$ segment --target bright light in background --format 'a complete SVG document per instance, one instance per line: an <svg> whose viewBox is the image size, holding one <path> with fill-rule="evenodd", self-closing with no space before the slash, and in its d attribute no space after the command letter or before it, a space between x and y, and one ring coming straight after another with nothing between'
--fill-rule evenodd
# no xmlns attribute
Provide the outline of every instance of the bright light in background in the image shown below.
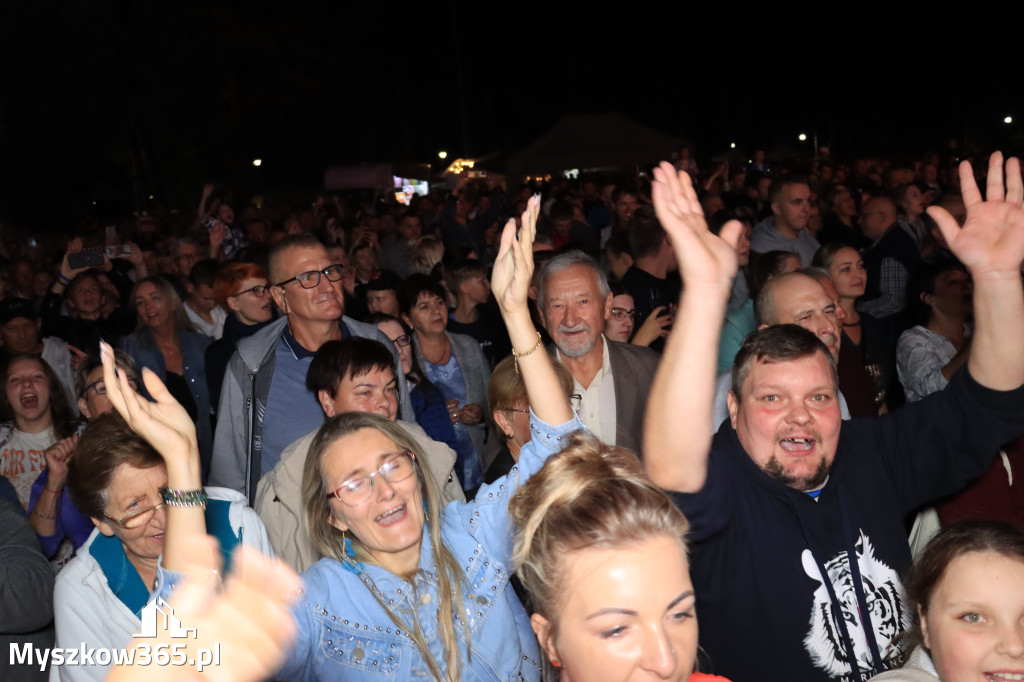
<svg viewBox="0 0 1024 682"><path fill-rule="evenodd" d="M1012 116L1006 116L1003 120L1004 123L1009 124L1013 122L1013 120Z"/></svg>
<svg viewBox="0 0 1024 682"><path fill-rule="evenodd" d="M445 151L441 151L438 153L438 157L443 160L447 158L447 152Z"/></svg>
<svg viewBox="0 0 1024 682"><path fill-rule="evenodd" d="M806 134L802 133L798 135L798 139L801 141L806 141L807 137Z"/></svg>
<svg viewBox="0 0 1024 682"><path fill-rule="evenodd" d="M153 200L154 199L154 195L149 195L148 198L149 200Z"/></svg>
<svg viewBox="0 0 1024 682"><path fill-rule="evenodd" d="M258 158L254 159L252 163L254 167L260 167L262 164L262 160Z"/></svg>
<svg viewBox="0 0 1024 682"><path fill-rule="evenodd" d="M737 143L733 142L731 143L730 144L730 148L734 149L736 148L736 144Z"/></svg>

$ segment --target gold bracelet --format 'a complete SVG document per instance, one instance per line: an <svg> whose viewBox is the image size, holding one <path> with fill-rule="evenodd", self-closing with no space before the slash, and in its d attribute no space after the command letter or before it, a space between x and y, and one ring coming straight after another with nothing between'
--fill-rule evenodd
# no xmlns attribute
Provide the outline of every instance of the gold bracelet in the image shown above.
<svg viewBox="0 0 1024 682"><path fill-rule="evenodd" d="M516 374L519 374L518 358L526 357L540 348L542 344L542 339L541 334L538 330L537 335L537 342L535 346L526 352L517 352L513 347L512 352L514 359L514 366Z"/></svg>

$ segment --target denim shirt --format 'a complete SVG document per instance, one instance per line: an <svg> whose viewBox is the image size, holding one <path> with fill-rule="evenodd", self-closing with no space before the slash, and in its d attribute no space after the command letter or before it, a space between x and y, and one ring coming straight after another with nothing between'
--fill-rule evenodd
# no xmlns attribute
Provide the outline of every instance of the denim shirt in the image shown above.
<svg viewBox="0 0 1024 682"><path fill-rule="evenodd" d="M411 637L390 618L371 593L373 589L408 624L412 624L411 609L416 609L419 625L435 661L445 670L443 647L438 630L438 583L429 534L424 526L419 567L413 585L377 566L322 559L303 574L306 595L292 609L300 630L293 652L276 678L294 680L343 680L350 681L430 679L429 669ZM509 582L514 534L509 521L507 503L516 488L541 467L548 456L560 450L567 435L584 427L577 419L554 428L530 414L533 439L523 447L518 465L507 475L480 489L473 503L448 503L441 516L443 541L464 571L462 617L456 616L456 632L462 656L462 680L539 680L541 676L541 655L527 615ZM465 631L468 624L471 660L467 660Z"/></svg>

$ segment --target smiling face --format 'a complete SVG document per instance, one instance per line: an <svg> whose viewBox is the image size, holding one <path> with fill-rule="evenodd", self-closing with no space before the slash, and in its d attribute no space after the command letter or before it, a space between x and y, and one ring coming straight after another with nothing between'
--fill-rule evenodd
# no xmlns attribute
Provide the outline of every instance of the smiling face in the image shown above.
<svg viewBox="0 0 1024 682"><path fill-rule="evenodd" d="M145 282L138 287L136 292L135 303L139 318L143 320L144 324L151 329L161 327L173 321L174 310L174 304L157 286L150 282Z"/></svg>
<svg viewBox="0 0 1024 682"><path fill-rule="evenodd" d="M343 296L339 288L341 282L332 282L322 273L318 285L310 289L304 289L298 281L292 280L279 287L272 287L271 292L275 303L289 318L293 323L335 321L343 315ZM280 282L309 271L321 272L332 264L326 250L321 246L313 247L294 247L280 254L271 264L271 278L273 282Z"/></svg>
<svg viewBox="0 0 1024 682"><path fill-rule="evenodd" d="M927 612L921 614L921 625L925 646L929 649L939 677L944 682L998 682L1023 679L1024 673L1024 562L993 552L971 552L957 557L948 566L931 596Z"/></svg>
<svg viewBox="0 0 1024 682"><path fill-rule="evenodd" d="M443 299L432 293L424 291L420 295L408 314L403 316L407 324L413 328L418 335L435 335L443 333L447 326L448 312L447 305Z"/></svg>
<svg viewBox="0 0 1024 682"><path fill-rule="evenodd" d="M168 478L165 466L161 464L141 469L125 462L115 469L107 492L109 499L105 512L115 519L122 519L140 510L159 504L162 499L161 491L167 487ZM156 510L149 522L139 528L125 529L109 519L92 519L102 534L117 537L123 544L126 554L133 564L140 562L154 565L163 551L166 520L165 507Z"/></svg>
<svg viewBox="0 0 1024 682"><path fill-rule="evenodd" d="M731 422L744 449L754 462L771 477L797 490L813 490L825 481L835 455L841 421L836 387L829 362L820 352L796 360L776 362L753 361L738 398L730 391L728 402Z"/></svg>
<svg viewBox="0 0 1024 682"><path fill-rule="evenodd" d="M563 594L558 617L558 632L552 633L545 618L535 614L531 620L545 653L560 664L562 682L650 680L687 680L692 672L696 657L698 630L694 609L694 593L683 546L677 538L659 535L631 546L612 549L588 549L575 552L565 558L568 590Z"/></svg>
<svg viewBox="0 0 1024 682"><path fill-rule="evenodd" d="M865 291L867 277L863 259L856 250L850 247L838 250L830 261L829 273L839 295L843 298L856 298L863 295Z"/></svg>
<svg viewBox="0 0 1024 682"><path fill-rule="evenodd" d="M20 358L9 365L7 373L6 394L8 402L14 415L17 428L23 432L37 433L46 429L51 424L50 405L50 384L42 366L42 361L34 358Z"/></svg>
<svg viewBox="0 0 1024 682"><path fill-rule="evenodd" d="M397 575L407 574L418 566L420 547L425 520L423 500L418 474L393 484L376 475L372 479L372 491L369 499L355 506L350 506L333 497L329 500L332 512L331 524L340 530L350 532L381 567ZM377 471L387 459L401 448L386 435L372 428L364 428L339 438L327 447L321 460L321 471L328 490L334 490L355 477L367 475Z"/></svg>
<svg viewBox="0 0 1024 682"><path fill-rule="evenodd" d="M331 417L338 413L351 411L375 413L393 421L397 418L398 398L397 380L390 368L372 370L357 377L348 376L343 379L332 396L325 390L320 390L318 397L327 417Z"/></svg>
<svg viewBox="0 0 1024 682"><path fill-rule="evenodd" d="M592 269L584 265L573 265L550 275L544 285L544 300L542 304L542 312L546 329L563 355L574 358L581 357L596 349L601 350L596 344L611 313L612 297L610 293L602 298L597 276Z"/></svg>

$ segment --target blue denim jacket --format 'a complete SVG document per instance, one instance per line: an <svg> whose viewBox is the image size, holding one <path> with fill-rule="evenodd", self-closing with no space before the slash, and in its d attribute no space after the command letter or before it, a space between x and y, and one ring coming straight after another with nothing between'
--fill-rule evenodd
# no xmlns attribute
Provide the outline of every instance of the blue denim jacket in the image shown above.
<svg viewBox="0 0 1024 682"><path fill-rule="evenodd" d="M429 669L409 635L392 621L370 592L373 588L406 623L412 623L410 611L415 608L423 635L436 662L445 670L443 649L438 630L438 584L429 536L425 527L419 569L413 585L377 566L361 564L354 566L332 559L322 559L303 574L306 596L292 608L300 631L294 649L276 679L368 681L430 679ZM577 419L554 428L531 415L533 440L523 448L518 465L507 475L480 489L473 503L451 503L443 510L441 536L464 572L462 616L455 625L462 653L462 680L539 680L541 676L540 652L527 615L509 583L512 549L512 528L508 518L507 502L517 487L540 468L548 456L560 450L566 435L584 427ZM470 631L471 661L466 658L465 625Z"/></svg>

